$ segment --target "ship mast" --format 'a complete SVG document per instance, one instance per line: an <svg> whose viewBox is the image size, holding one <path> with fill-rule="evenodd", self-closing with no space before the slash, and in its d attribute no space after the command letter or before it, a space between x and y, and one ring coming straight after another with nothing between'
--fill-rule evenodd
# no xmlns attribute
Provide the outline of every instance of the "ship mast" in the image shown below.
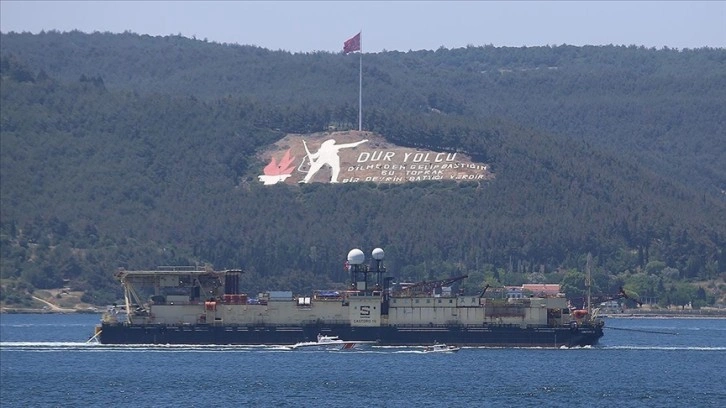
<svg viewBox="0 0 726 408"><path fill-rule="evenodd" d="M588 253L586 267L586 275L585 284L587 292L587 306L588 318L592 318L591 292L591 266L592 258L591 253Z"/></svg>

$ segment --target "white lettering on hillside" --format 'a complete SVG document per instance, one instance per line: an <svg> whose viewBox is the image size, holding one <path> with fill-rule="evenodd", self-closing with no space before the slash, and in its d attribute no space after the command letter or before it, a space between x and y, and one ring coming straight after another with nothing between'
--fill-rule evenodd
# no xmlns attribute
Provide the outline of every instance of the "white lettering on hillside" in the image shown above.
<svg viewBox="0 0 726 408"><path fill-rule="evenodd" d="M357 182L398 183L431 180L452 180L456 181L485 180L493 178L486 164L474 163L466 153L429 151L424 149L408 148L393 146L376 149L365 148L375 146L384 147L378 142L367 145L369 139L353 140L349 137L342 141L350 143L342 143L334 137L326 139L320 137L307 140L293 139L280 147L288 149L278 165L275 159L279 157L281 151L268 153L273 157L258 178L266 185L281 183L340 182L346 183Z"/></svg>
<svg viewBox="0 0 726 408"><path fill-rule="evenodd" d="M413 181L436 180L485 180L488 165L461 161L457 161L457 153L417 152L399 152L383 150L361 151L357 157L355 164L347 166L342 183L359 182L397 183Z"/></svg>
<svg viewBox="0 0 726 408"><path fill-rule="evenodd" d="M387 151L375 151L371 152L361 152L358 157L357 162L361 163L365 162L374 161L392 161L393 157L395 156L395 152Z"/></svg>
<svg viewBox="0 0 726 408"><path fill-rule="evenodd" d="M455 162L456 160L457 153L416 152L404 152L402 163L432 163ZM360 163L386 161L394 161L396 157L396 152L390 151L379 151L381 150L369 152L365 151L358 154L357 162Z"/></svg>

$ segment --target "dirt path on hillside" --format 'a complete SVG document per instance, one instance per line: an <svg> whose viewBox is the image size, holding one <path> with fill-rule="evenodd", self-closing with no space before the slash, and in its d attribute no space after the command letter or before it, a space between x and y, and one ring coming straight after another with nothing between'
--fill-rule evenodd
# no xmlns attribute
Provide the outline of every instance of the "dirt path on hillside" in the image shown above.
<svg viewBox="0 0 726 408"><path fill-rule="evenodd" d="M62 308L43 299L36 296L32 296L34 300L36 300L46 305L52 312L66 313L70 313L77 312L75 311L77 310L73 309Z"/></svg>

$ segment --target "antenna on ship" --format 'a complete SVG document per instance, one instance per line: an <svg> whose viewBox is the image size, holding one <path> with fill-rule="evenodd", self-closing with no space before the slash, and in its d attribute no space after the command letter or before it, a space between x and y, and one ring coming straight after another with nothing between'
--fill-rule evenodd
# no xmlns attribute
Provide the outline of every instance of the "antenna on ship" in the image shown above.
<svg viewBox="0 0 726 408"><path fill-rule="evenodd" d="M350 268L351 276L351 282L354 290L365 293L367 291L368 271L367 265L364 265L365 259L364 253L359 249L351 249L347 256L347 262Z"/></svg>
<svg viewBox="0 0 726 408"><path fill-rule="evenodd" d="M376 286L379 290L382 286L383 282L383 273L385 273L385 267L382 266L382 262L385 256L384 250L380 248L375 248L372 252L372 256L376 263L375 272L377 275Z"/></svg>
<svg viewBox="0 0 726 408"><path fill-rule="evenodd" d="M348 253L347 260L351 274L351 281L355 290L364 295L370 295L375 291L380 291L383 284L383 274L386 268L381 265L385 255L384 251L380 248L375 248L372 252L372 257L375 261L375 269L365 264L365 254L359 249L353 249ZM371 289L369 285L368 273L376 273L376 279L375 286Z"/></svg>
<svg viewBox="0 0 726 408"><path fill-rule="evenodd" d="M372 252L372 256L375 261L375 272L377 275L376 291L378 291L378 294L382 294L381 313L382 316L388 316L390 304L389 305L390 293L390 283L393 278L389 277L383 277L386 272L386 268L383 265L383 260L385 256L385 253L383 249L377 247Z"/></svg>
<svg viewBox="0 0 726 408"><path fill-rule="evenodd" d="M588 318L592 318L591 292L591 266L592 258L591 253L588 253L586 267L586 274L585 285L587 292L587 306Z"/></svg>

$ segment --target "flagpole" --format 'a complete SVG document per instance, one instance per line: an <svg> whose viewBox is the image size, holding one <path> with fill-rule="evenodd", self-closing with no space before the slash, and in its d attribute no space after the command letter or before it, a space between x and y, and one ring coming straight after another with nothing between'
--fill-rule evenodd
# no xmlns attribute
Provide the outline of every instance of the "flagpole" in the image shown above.
<svg viewBox="0 0 726 408"><path fill-rule="evenodd" d="M358 131L362 131L362 52L362 28L360 34L360 40L359 63L359 127Z"/></svg>

